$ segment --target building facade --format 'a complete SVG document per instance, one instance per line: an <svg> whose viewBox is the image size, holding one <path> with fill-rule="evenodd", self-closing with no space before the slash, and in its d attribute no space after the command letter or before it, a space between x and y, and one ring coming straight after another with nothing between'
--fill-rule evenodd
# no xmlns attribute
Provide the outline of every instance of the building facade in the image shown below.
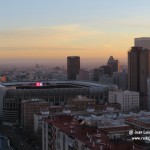
<svg viewBox="0 0 150 150"><path fill-rule="evenodd" d="M112 75L112 71L111 66L105 65L104 65L99 68L103 69L103 74L106 74L111 76Z"/></svg>
<svg viewBox="0 0 150 150"><path fill-rule="evenodd" d="M1 85L0 84L0 121L2 119L1 116L2 117L3 103L3 98L5 95L7 90L5 86Z"/></svg>
<svg viewBox="0 0 150 150"><path fill-rule="evenodd" d="M146 49L144 49L141 47L132 47L130 51L128 53L128 89L133 91L137 91L140 92L141 95L146 95L147 91L147 79L150 75L150 50Z"/></svg>
<svg viewBox="0 0 150 150"><path fill-rule="evenodd" d="M79 73L78 80L85 81L89 81L90 79L89 71L88 70L80 69Z"/></svg>
<svg viewBox="0 0 150 150"><path fill-rule="evenodd" d="M150 78L148 78L147 81L147 109L150 110Z"/></svg>
<svg viewBox="0 0 150 150"><path fill-rule="evenodd" d="M42 129L42 120L46 118L49 118L51 120L53 117L54 119L54 114L49 114L51 113L47 110L45 111L40 111L39 113L35 113L34 116L34 132L37 132Z"/></svg>
<svg viewBox="0 0 150 150"><path fill-rule="evenodd" d="M76 80L77 79L77 75L79 75L80 65L80 57L78 56L68 56L67 59L67 79L70 80Z"/></svg>
<svg viewBox="0 0 150 150"><path fill-rule="evenodd" d="M119 70L119 62L116 58L116 61L113 56L109 56L111 57L108 59L107 65L111 67L111 74L112 76L113 72L118 72Z"/></svg>
<svg viewBox="0 0 150 150"><path fill-rule="evenodd" d="M21 124L24 129L33 131L34 127L34 114L38 113L42 110L46 110L47 109L49 105L48 102L45 101L40 99L33 99L29 100L22 100L21 103Z"/></svg>
<svg viewBox="0 0 150 150"><path fill-rule="evenodd" d="M115 92L109 92L109 103L118 103L121 105L121 109L124 113L125 112L136 110L139 110L139 94L138 92L128 91L117 91Z"/></svg>
<svg viewBox="0 0 150 150"><path fill-rule="evenodd" d="M121 71L119 72L114 72L112 76L113 80L113 83L118 85L119 89L126 90L127 90L128 86L127 85L127 72L125 71Z"/></svg>

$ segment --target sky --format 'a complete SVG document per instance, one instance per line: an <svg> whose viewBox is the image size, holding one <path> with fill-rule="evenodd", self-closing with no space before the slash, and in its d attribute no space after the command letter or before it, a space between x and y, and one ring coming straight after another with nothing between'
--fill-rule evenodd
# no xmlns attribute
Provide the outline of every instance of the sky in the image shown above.
<svg viewBox="0 0 150 150"><path fill-rule="evenodd" d="M123 64L127 64L127 53L131 46L133 46L135 37L150 37L150 21L149 17L150 11L149 7L150 5L150 0L76 0L12 0L0 0L0 63L24 63L22 64L31 63L48 63L53 65L66 64L66 57L75 55L80 56L82 65L100 65L107 62L108 58L112 55Z"/></svg>

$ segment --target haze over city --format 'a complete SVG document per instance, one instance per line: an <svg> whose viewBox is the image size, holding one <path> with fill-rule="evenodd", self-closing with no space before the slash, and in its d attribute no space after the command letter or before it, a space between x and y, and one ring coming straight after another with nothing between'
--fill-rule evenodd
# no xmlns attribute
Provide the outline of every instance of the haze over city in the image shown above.
<svg viewBox="0 0 150 150"><path fill-rule="evenodd" d="M150 21L148 17L150 13L150 1L146 0L68 0L21 0L23 1L15 0L10 1L4 0L0 4L0 150L146 150L150 149L150 29Z"/></svg>
<svg viewBox="0 0 150 150"><path fill-rule="evenodd" d="M138 37L149 36L150 33L149 28L150 22L146 15L150 13L149 4L150 6L150 1L142 0L123 1L117 0L112 1L108 0L97 0L93 1L89 0L75 1L66 0L60 1L52 1L46 0L42 2L40 0L22 1L12 0L14 1L1 1L0 8L0 54L0 62L3 64L21 64L38 63L36 62L51 64L53 65L66 64L66 57L70 55L77 55L82 58L81 64L86 65L98 65L104 63L108 58L111 55L120 60L122 64L127 64L127 52L132 45L133 47L133 38Z"/></svg>

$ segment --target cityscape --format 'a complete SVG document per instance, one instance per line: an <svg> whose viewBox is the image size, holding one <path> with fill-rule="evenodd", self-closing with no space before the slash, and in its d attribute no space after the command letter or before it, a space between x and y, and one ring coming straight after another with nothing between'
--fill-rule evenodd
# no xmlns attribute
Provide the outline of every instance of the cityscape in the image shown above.
<svg viewBox="0 0 150 150"><path fill-rule="evenodd" d="M150 150L150 38L149 27L150 23L147 16L150 12L149 7L150 2L137 0L130 2L129 0L122 2L118 0L111 2L101 0L93 2L89 0L78 1L73 1L65 0L60 2L56 1L43 1L38 0L17 2L19 1L15 0L12 2L1 2L0 9L0 19L2 23L0 25L0 122L0 150Z"/></svg>

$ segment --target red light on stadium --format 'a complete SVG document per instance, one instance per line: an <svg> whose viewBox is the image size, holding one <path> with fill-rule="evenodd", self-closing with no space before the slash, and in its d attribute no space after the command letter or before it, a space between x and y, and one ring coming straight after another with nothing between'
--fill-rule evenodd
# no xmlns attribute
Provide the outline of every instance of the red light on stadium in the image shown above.
<svg viewBox="0 0 150 150"><path fill-rule="evenodd" d="M36 86L38 87L39 86L43 86L43 83L41 82L36 82Z"/></svg>

